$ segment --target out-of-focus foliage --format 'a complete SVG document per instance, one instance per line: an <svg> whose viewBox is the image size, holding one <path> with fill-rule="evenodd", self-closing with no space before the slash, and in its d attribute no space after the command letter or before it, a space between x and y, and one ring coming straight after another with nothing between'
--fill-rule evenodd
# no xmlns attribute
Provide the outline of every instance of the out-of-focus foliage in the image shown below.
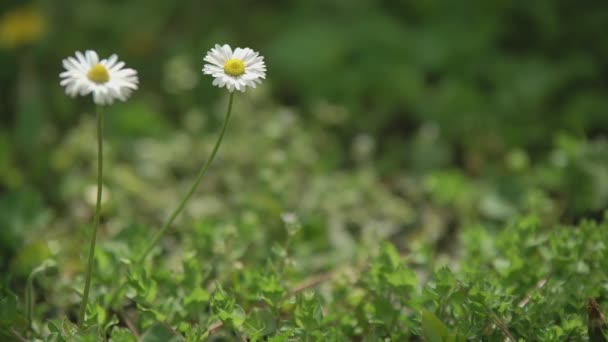
<svg viewBox="0 0 608 342"><path fill-rule="evenodd" d="M608 68L608 5L602 2L540 1L536 2L330 1L22 1L8 0L0 6L0 340L21 337L56 341L109 339L113 341L286 340L413 340L444 341L520 339L550 341L587 340L586 302L591 296L605 312L608 299L605 286L608 192L608 104L606 76ZM141 87L129 101L105 109L105 164L103 212L88 319L89 329L79 331L74 324L84 280L84 259L95 202L95 122L90 98L67 99L57 81L63 57L91 47L104 55L116 53L140 74ZM204 52L218 42L258 49L266 58L269 79L259 88L237 96L232 121L220 152L199 190L143 267L134 263L185 192L213 147L227 97L200 73ZM128 283L118 294L114 296L122 279Z"/></svg>

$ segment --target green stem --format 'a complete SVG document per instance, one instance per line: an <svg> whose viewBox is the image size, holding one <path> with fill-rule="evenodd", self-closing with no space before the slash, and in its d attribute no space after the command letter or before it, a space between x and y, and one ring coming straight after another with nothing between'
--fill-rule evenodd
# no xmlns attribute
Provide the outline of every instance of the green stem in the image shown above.
<svg viewBox="0 0 608 342"><path fill-rule="evenodd" d="M26 313L28 324L29 329L32 329L33 315L34 307L34 303L33 280L36 272L31 272L27 279L26 283L25 302L26 309Z"/></svg>
<svg viewBox="0 0 608 342"><path fill-rule="evenodd" d="M136 262L139 264L143 263L146 258L156 245L164 234L170 227L175 219L184 208L189 199L193 195L206 173L216 155L225 134L231 114L234 96L234 92L231 92L230 95L227 110L221 132L209 157L201 169L194 183L186 195L175 210L174 210L169 219L163 226L156 235L149 246Z"/></svg>
<svg viewBox="0 0 608 342"><path fill-rule="evenodd" d="M211 153L211 154L199 172L197 178L189 191L171 215L169 219L158 232L153 239L152 242L136 262L138 265L142 264L162 237L164 233L168 230L175 219L183 209L190 198L193 194L204 177L216 154L222 141L228 125L232 110L234 93L231 93L229 99L228 106L223 125L219 136ZM109 302L109 306L112 307L120 295L127 285L127 281L123 281L117 289L113 292Z"/></svg>
<svg viewBox="0 0 608 342"><path fill-rule="evenodd" d="M97 179L97 188L96 209L94 219L93 229L88 256L88 260L85 284L82 301L79 312L78 326L83 327L88 299L91 282L92 271L94 266L94 258L97 232L99 224L101 207L102 191L103 163L103 116L101 112L101 105L97 105L96 111L97 121L98 158Z"/></svg>

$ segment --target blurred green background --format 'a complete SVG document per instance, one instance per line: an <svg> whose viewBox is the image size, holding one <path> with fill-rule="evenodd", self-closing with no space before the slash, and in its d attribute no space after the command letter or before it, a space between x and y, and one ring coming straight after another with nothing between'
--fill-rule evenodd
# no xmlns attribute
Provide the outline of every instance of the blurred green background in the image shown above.
<svg viewBox="0 0 608 342"><path fill-rule="evenodd" d="M548 222L572 222L584 217L597 217L608 204L608 35L608 1L374 1L370 0L98 1L37 1L3 0L0 7L0 270L4 283L18 282L48 255L60 259L65 278L82 271L80 256L91 219L94 184L95 146L93 105L90 98L68 99L59 85L60 61L77 50L94 49L103 57L113 53L139 72L141 87L128 101L106 108L106 197L102 240L119 241L130 230L129 248L135 249L144 227L157 227L181 197L214 141L226 101L226 91L214 88L201 71L205 54L216 42L255 49L265 57L269 73L262 87L237 96L234 120L213 170L165 246L184 244L178 232L197 224L237 224L241 238L263 248L265 239L280 230L277 217L284 211L296 211L307 226L296 254L313 256L311 268L353 257L359 244L374 245L372 235L406 245L406 236L423 236L439 250L449 250L454 232L464 225L481 221L497 226L524 212L542 213ZM264 248L250 252L263 257Z"/></svg>

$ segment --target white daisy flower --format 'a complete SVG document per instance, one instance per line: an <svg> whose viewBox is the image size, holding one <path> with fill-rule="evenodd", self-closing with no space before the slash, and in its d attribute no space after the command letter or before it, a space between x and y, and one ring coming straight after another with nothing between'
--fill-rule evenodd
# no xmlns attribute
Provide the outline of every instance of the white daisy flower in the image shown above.
<svg viewBox="0 0 608 342"><path fill-rule="evenodd" d="M203 72L214 77L213 85L220 87L225 87L231 92L238 90L244 92L247 87L255 88L257 84L261 84L261 79L265 79L266 73L266 67L263 56L249 48L237 48L233 51L228 44L221 46L217 44L207 54L204 60L210 63L204 65Z"/></svg>
<svg viewBox="0 0 608 342"><path fill-rule="evenodd" d="M118 60L117 55L113 54L107 59L100 60L96 52L88 49L84 54L80 52L76 52L76 58L70 57L63 60L63 65L66 70L60 74L61 80L60 85L66 87L66 94L74 97L77 95L85 96L92 93L94 102L100 105L108 105L113 103L117 99L124 101L129 97L133 90L137 89L139 81L135 70L128 68L123 68L125 63Z"/></svg>

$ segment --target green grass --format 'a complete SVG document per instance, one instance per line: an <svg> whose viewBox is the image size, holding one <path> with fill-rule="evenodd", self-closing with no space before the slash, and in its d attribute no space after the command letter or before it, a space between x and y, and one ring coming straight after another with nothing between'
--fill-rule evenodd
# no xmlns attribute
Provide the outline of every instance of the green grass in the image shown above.
<svg viewBox="0 0 608 342"><path fill-rule="evenodd" d="M405 172L379 173L383 158L366 138L354 139L351 156L340 151L331 125L308 125L292 110L276 106L264 99L246 95L236 100L233 121L215 163L184 211L141 267L136 261L190 185L217 137L217 123L200 121L158 136L123 139L114 113L110 112L106 156L105 195L90 303L85 330L79 331L73 326L83 282L84 255L94 208L94 117L84 114L51 157L56 172L61 175L55 200L65 208L52 210L30 188L17 191L1 200L3 222L16 229L3 231L3 241L20 241L21 247L12 249L6 282L16 285L35 267L51 258L33 277L32 328L28 330L24 292L12 286L2 291L2 321L4 336L18 335L56 340L109 338L114 341L131 341L139 337L196 341L211 334L231 339L370 340L382 339L447 341L460 339L503 340L510 336L532 340L584 339L587 334L586 299L606 300L604 272L607 224L599 210L597 220L565 225L559 223L578 212L571 202L586 191L601 197L605 171L604 142L561 138L545 160L522 162L521 150L494 163L505 166L474 178L456 168L419 173ZM578 183L591 182L567 198L559 197ZM116 301L111 301L122 280L128 282ZM205 118L195 113L190 120ZM592 203L594 196L581 198Z"/></svg>
<svg viewBox="0 0 608 342"><path fill-rule="evenodd" d="M41 34L15 49L0 38L0 300L0 340L63 341L320 341L604 341L608 300L606 249L608 242L608 86L605 79L608 61L604 30L608 12L604 3L578 5L566 0L503 3L478 0L463 2L329 1L222 1L216 2L135 0L124 2L40 0L33 3L44 22ZM67 99L57 82L63 56L91 47L104 56L115 53L140 75L141 87L128 101L105 109L103 199L87 316L82 329L77 328L95 207L97 154L95 117L90 99ZM195 193L148 254L148 248L188 192L212 150L221 129L228 96L201 74L204 52L215 43L252 47L266 57L268 77L260 88L236 96L233 114L220 150ZM1 3L0 11L10 11L23 5L21 0L8 0Z"/></svg>

